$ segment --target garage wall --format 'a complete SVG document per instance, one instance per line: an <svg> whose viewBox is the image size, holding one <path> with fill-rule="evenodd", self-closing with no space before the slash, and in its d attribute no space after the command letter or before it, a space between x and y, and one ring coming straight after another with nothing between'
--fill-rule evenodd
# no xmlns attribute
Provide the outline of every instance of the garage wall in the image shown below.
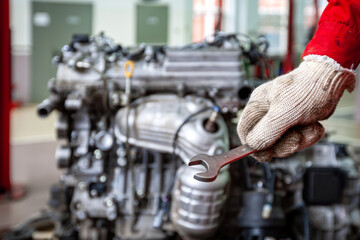
<svg viewBox="0 0 360 240"><path fill-rule="evenodd" d="M13 60L12 77L14 88L12 94L14 99L25 103L29 102L30 96L31 72L31 52L32 48L31 17L31 8L32 0L10 0L10 24L12 32L12 54ZM132 46L136 44L136 4L140 2L148 2L137 0L43 0L35 0L40 2L93 3L93 34L103 31L117 42L121 43L127 46ZM191 42L192 24L192 0L159 0L153 2L169 5L169 25L168 34L169 45L182 45Z"/></svg>
<svg viewBox="0 0 360 240"><path fill-rule="evenodd" d="M42 0L37 0L37 2L79 2L94 3L93 33L97 33L103 30L108 35L113 37L117 41L127 45L135 45L136 23L136 3L144 1L134 0L50 0L46 1ZM153 2L168 4L169 8L169 45L177 45L191 42L192 10L192 0L159 0ZM32 0L11 0L10 6L11 20L10 24L12 28L12 45L17 49L21 48L28 50L31 46L31 4Z"/></svg>

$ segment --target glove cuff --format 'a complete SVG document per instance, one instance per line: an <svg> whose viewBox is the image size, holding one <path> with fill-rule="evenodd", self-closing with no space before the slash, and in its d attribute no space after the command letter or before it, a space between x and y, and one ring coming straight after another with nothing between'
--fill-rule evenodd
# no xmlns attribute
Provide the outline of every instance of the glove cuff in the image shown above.
<svg viewBox="0 0 360 240"><path fill-rule="evenodd" d="M335 60L325 55L319 55L312 54L305 56L302 58L306 61L310 61L326 63L330 65L332 65L333 68L338 71L350 71L354 73L354 71L350 69L343 67Z"/></svg>
<svg viewBox="0 0 360 240"><path fill-rule="evenodd" d="M300 65L297 72L298 76L302 79L315 80L319 83L324 84L323 90L328 89L335 93L339 92L341 97L342 93L345 89L351 92L354 90L356 83L356 79L354 71L343 67L335 60L325 55L308 55L303 58L304 60ZM296 71L294 69L294 74Z"/></svg>

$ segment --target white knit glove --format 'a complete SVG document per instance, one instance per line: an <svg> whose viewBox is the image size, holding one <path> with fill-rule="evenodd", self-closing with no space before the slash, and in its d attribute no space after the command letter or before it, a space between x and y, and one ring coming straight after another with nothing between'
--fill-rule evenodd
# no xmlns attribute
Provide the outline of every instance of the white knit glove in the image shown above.
<svg viewBox="0 0 360 240"><path fill-rule="evenodd" d="M326 119L333 113L339 100L346 88L350 93L354 88L356 80L353 72L342 67L333 60L325 56L310 55L303 58L306 60L302 62L299 67L287 74L281 76L260 86L254 90L240 118L237 129L240 138L243 144L247 143L254 149L261 150L253 155L258 161L269 161L274 157L286 157L298 151L315 143L321 139L324 133L324 129L318 121Z"/></svg>

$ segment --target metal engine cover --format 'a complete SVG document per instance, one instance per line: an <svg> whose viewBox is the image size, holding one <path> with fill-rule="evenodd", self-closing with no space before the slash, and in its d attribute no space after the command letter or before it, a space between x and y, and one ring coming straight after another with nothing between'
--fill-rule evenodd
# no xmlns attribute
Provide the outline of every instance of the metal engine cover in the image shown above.
<svg viewBox="0 0 360 240"><path fill-rule="evenodd" d="M126 122L128 116L128 140L130 144L137 146L155 150L160 152L173 153L173 142L176 131L189 115L214 105L208 100L203 98L192 96L180 97L176 95L168 94L156 94L148 97L141 98L134 102L130 108L127 117L126 108L120 109L116 115L115 134L120 141L125 142L127 137L126 130L127 129ZM197 154L204 153L211 155L219 154L229 149L229 140L227 127L223 118L220 115L217 120L218 130L213 133L207 132L204 128L204 123L211 113L210 109L192 117L180 130L176 144L175 153L187 164L190 159Z"/></svg>

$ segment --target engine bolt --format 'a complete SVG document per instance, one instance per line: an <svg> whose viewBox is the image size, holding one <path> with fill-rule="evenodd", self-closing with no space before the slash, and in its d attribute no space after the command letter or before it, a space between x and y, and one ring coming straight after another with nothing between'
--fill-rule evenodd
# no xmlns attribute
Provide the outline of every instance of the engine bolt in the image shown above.
<svg viewBox="0 0 360 240"><path fill-rule="evenodd" d="M119 148L119 150L118 148L116 152L119 157L125 157L126 155L126 150L123 148Z"/></svg>
<svg viewBox="0 0 360 240"><path fill-rule="evenodd" d="M107 178L105 175L101 175L99 179L99 181L103 183L106 182Z"/></svg>
<svg viewBox="0 0 360 240"><path fill-rule="evenodd" d="M98 196L98 192L94 189L93 188L90 192L90 194L93 198L94 197Z"/></svg>
<svg viewBox="0 0 360 240"><path fill-rule="evenodd" d="M109 198L107 199L105 199L105 206L109 208L113 206L114 204L113 200Z"/></svg>
<svg viewBox="0 0 360 240"><path fill-rule="evenodd" d="M77 201L74 205L75 209L78 210L82 208L82 205L80 201Z"/></svg>
<svg viewBox="0 0 360 240"><path fill-rule="evenodd" d="M139 188L140 189L136 189L138 190L136 191L138 196L142 198L145 196L144 191L143 189Z"/></svg>
<svg viewBox="0 0 360 240"><path fill-rule="evenodd" d="M121 167L125 167L127 163L128 162L124 159L126 158L121 157L117 159L117 164Z"/></svg>
<svg viewBox="0 0 360 240"><path fill-rule="evenodd" d="M102 154L100 150L98 149L97 148L94 152L94 155L95 159L100 160L102 158Z"/></svg>
<svg viewBox="0 0 360 240"><path fill-rule="evenodd" d="M86 218L86 213L83 211L78 211L80 212L76 212L78 213L76 214L78 219L83 220Z"/></svg>
<svg viewBox="0 0 360 240"><path fill-rule="evenodd" d="M78 184L78 188L82 191L86 190L86 183L84 182L79 182Z"/></svg>

